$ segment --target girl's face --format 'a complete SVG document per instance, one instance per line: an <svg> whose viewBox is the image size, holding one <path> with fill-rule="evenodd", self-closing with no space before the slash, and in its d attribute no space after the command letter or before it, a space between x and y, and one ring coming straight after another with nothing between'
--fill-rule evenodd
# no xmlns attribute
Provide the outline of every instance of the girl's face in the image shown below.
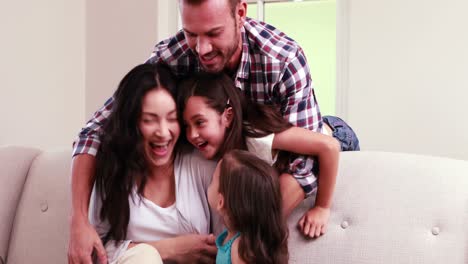
<svg viewBox="0 0 468 264"><path fill-rule="evenodd" d="M198 96L192 96L187 101L183 115L184 121L186 124L186 134L188 141L198 149L199 149L204 157L208 159L212 159L215 157L224 141L226 130L230 126L230 121L225 111L221 114L207 104L204 97Z"/></svg>
<svg viewBox="0 0 468 264"><path fill-rule="evenodd" d="M139 121L139 128L143 137L144 144L144 148L148 163L154 167L166 166L171 164L173 151L180 133L180 126L177 119L176 104L169 92L163 88L150 90L144 97L142 103L142 110L141 117Z"/></svg>

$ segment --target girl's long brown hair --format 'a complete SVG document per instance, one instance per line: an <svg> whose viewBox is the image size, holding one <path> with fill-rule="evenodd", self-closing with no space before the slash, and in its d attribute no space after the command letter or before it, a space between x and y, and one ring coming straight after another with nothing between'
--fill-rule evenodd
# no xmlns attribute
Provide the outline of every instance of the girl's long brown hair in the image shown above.
<svg viewBox="0 0 468 264"><path fill-rule="evenodd" d="M283 117L276 106L260 104L253 102L245 97L241 90L236 88L232 80L225 74L221 73L222 74L199 73L184 80L178 85L178 100L179 114L182 115L188 99L192 96L199 96L204 97L206 103L221 115L227 107L232 107L233 118L231 125L226 131L224 142L218 152L217 157L221 157L227 152L234 149L241 149L246 150L245 137L251 137L255 138L265 136L269 134L282 132L292 126ZM275 164L279 171L285 171L288 163L289 153L285 152L280 152L279 158Z"/></svg>
<svg viewBox="0 0 468 264"><path fill-rule="evenodd" d="M245 141L242 132L243 128L242 119L242 104L241 100L236 89L229 89L230 86L233 85L230 79L224 79L224 75L201 73L181 81L178 87L178 98L177 103L180 117L182 117L185 106L189 98L193 96L198 96L203 97L206 104L211 108L221 114L229 107L232 107L233 117L230 127L226 129L226 132L224 142L218 151L216 158L222 157L223 154L232 149L240 148L242 149L246 149Z"/></svg>
<svg viewBox="0 0 468 264"><path fill-rule="evenodd" d="M224 196L224 207L227 213L228 220L228 227L241 233L239 244L239 256L247 263L283 264L288 262L288 249L287 245L288 231L286 223L282 213L282 201L277 172L268 164L253 154L243 150L232 150L224 155L220 165L220 171L219 192Z"/></svg>

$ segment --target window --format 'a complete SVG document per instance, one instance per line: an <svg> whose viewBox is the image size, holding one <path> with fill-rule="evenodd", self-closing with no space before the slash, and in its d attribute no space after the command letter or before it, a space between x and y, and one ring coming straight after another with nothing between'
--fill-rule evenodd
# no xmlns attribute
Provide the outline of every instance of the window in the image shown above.
<svg viewBox="0 0 468 264"><path fill-rule="evenodd" d="M311 71L315 92L320 108L322 115L335 115L336 101L336 0L285 1L277 0L265 0L261 1L248 1L247 16L267 22L285 33L298 42L305 52Z"/></svg>

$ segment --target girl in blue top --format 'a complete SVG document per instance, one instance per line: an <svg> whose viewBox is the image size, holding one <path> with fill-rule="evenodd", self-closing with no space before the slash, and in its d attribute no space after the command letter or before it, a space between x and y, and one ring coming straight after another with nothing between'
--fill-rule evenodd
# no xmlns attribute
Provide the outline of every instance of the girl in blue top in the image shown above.
<svg viewBox="0 0 468 264"><path fill-rule="evenodd" d="M273 264L288 263L288 250L287 243L288 231L282 212L281 195L277 171L267 163L253 154L242 150L232 150L225 154L216 167L211 184L208 188L208 199L210 206L220 214L226 227L225 231L218 236L216 244L218 248L216 263L221 264L254 263Z"/></svg>

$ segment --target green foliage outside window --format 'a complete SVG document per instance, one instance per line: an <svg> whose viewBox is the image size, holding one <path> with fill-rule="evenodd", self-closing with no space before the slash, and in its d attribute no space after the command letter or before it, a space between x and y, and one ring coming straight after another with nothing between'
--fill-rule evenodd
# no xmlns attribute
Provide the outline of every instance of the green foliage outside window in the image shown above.
<svg viewBox="0 0 468 264"><path fill-rule="evenodd" d="M320 0L318 1L286 2L280 3L269 3L265 4L265 22L269 23L285 33L299 43L305 52L311 71L315 92L320 108L322 115L335 115L336 81L336 0ZM257 18L257 4L248 4L247 16Z"/></svg>

